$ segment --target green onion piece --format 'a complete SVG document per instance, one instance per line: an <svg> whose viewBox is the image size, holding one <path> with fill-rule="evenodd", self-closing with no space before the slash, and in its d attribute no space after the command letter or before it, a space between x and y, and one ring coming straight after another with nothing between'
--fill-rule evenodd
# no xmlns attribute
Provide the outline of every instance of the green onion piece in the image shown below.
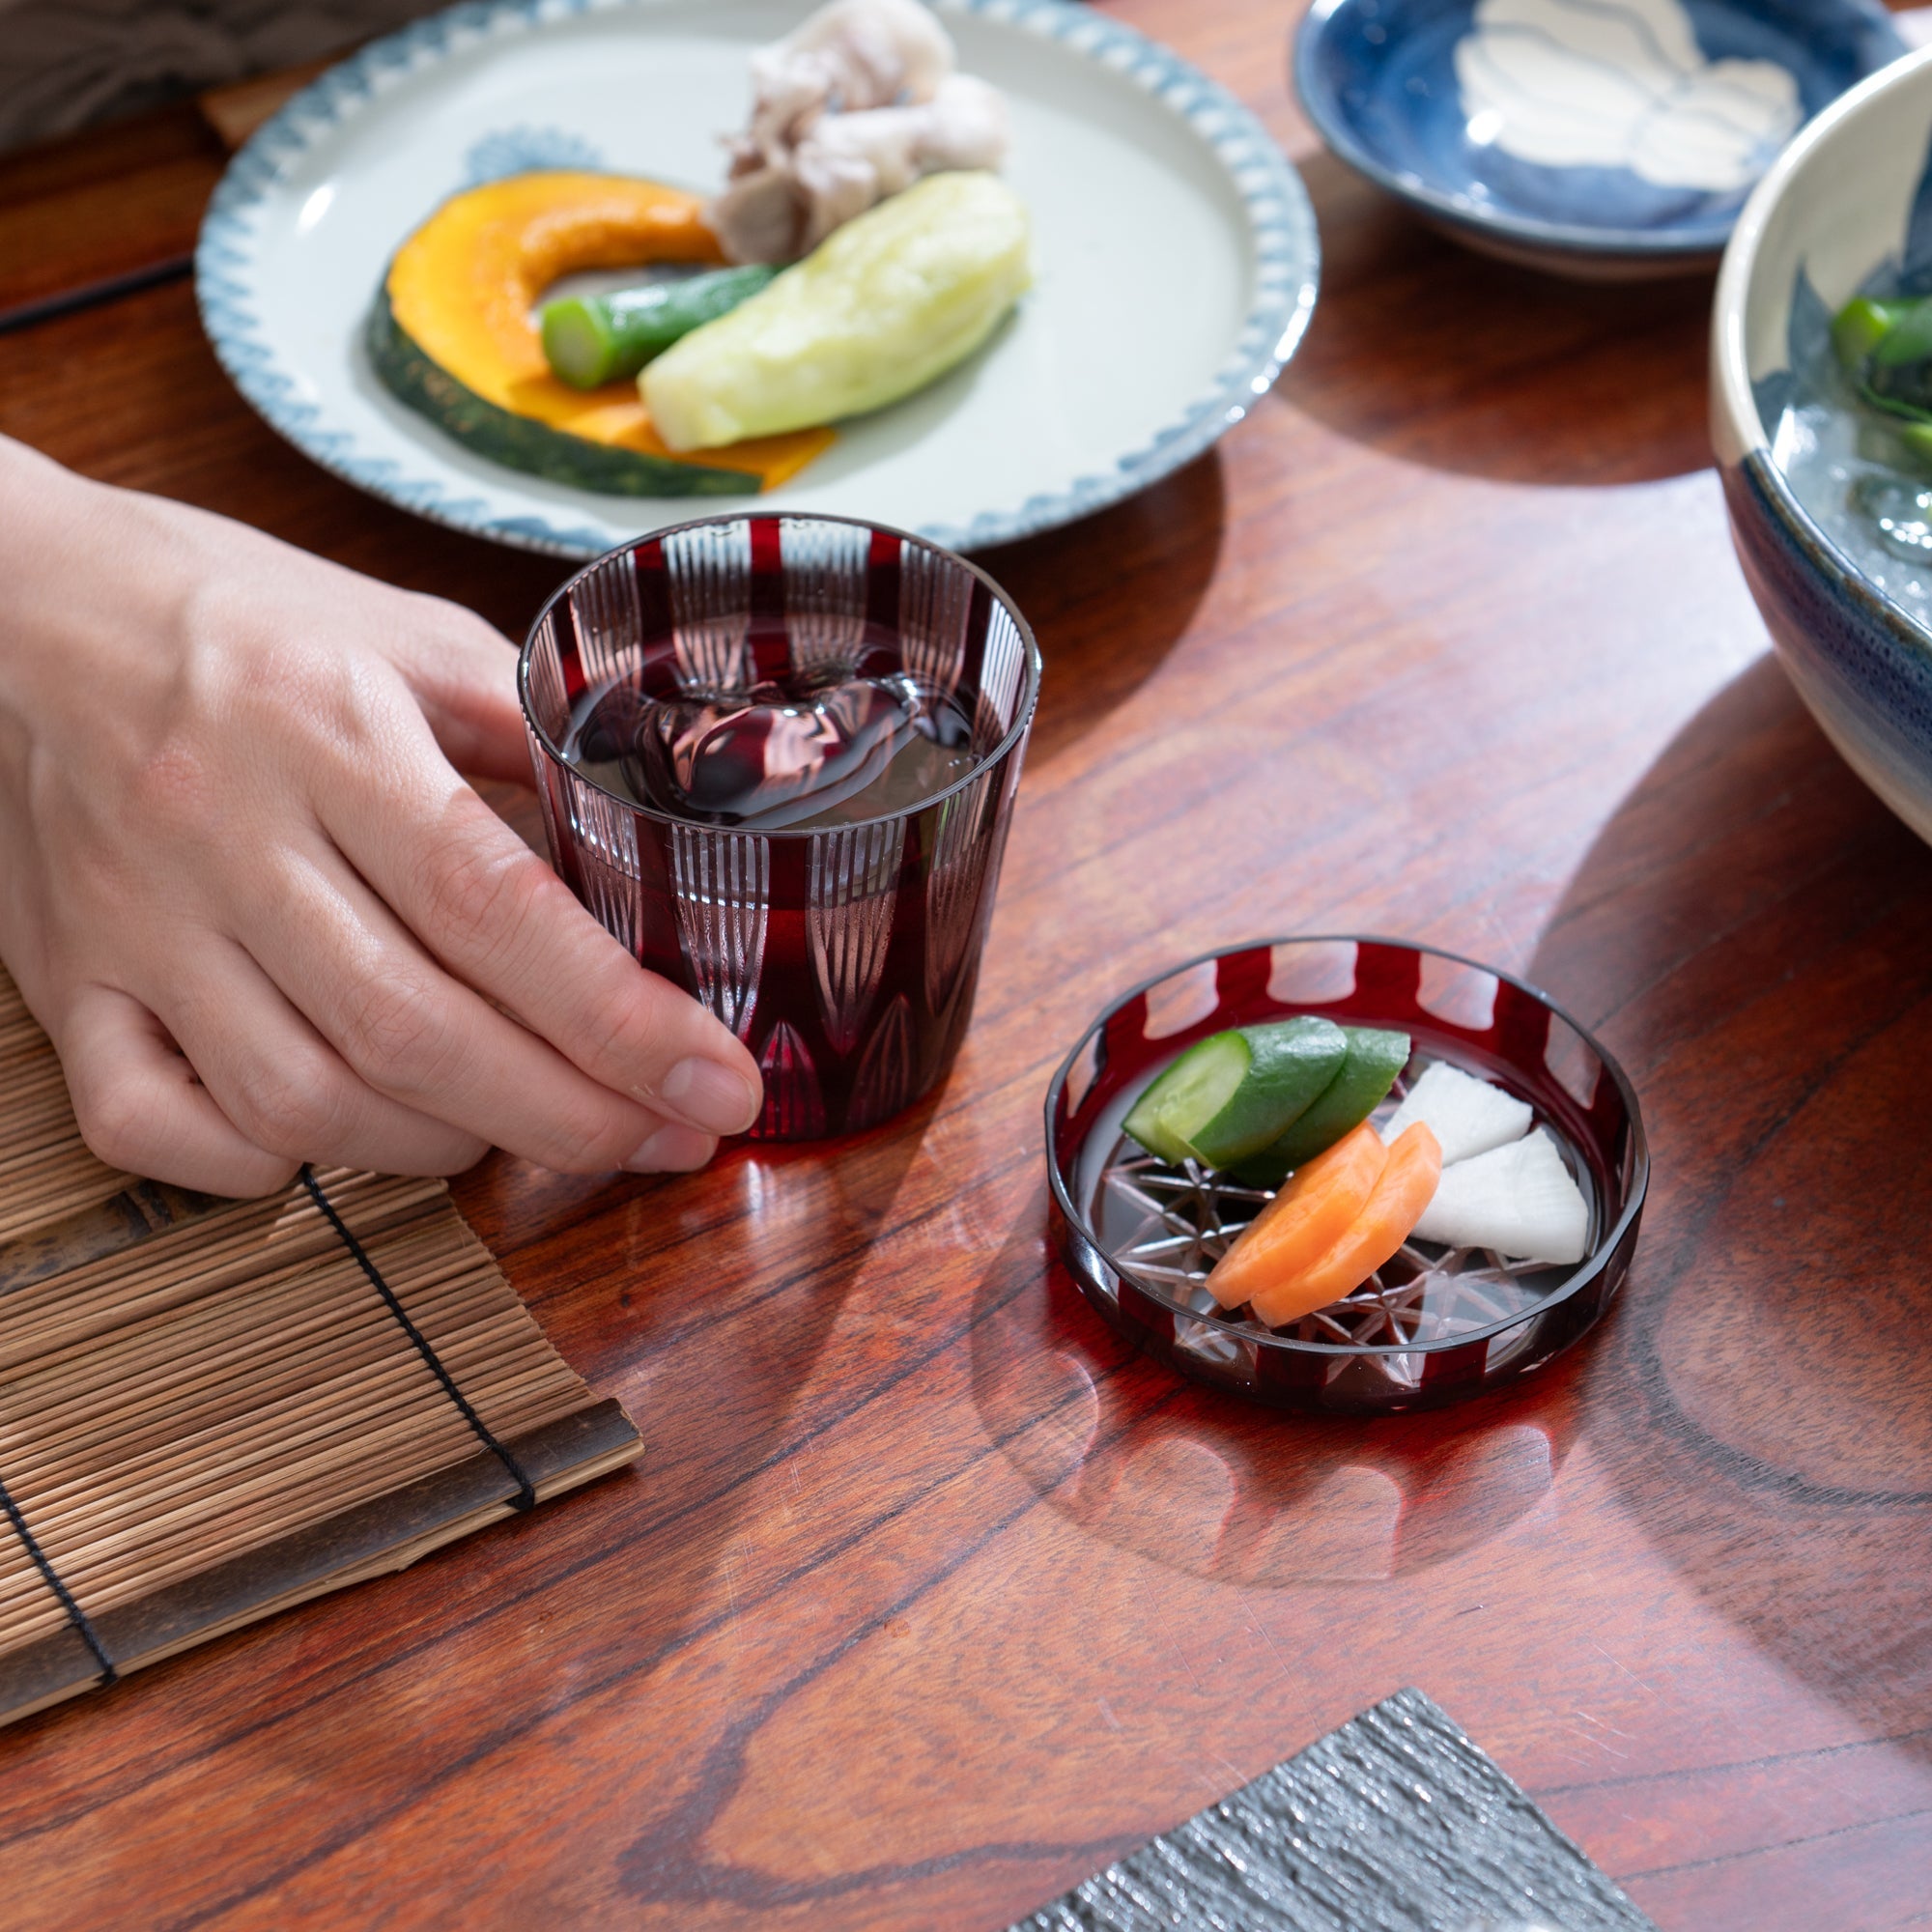
<svg viewBox="0 0 1932 1932"><path fill-rule="evenodd" d="M765 287L780 270L766 265L748 265L597 297L560 298L544 304L540 320L542 344L553 372L571 385L587 390L639 373L649 361L686 334L724 314Z"/></svg>
<svg viewBox="0 0 1932 1932"><path fill-rule="evenodd" d="M1867 359L1896 320L1902 304L1859 298L1844 305L1832 324L1833 343L1840 364L1853 376L1862 376Z"/></svg>
<svg viewBox="0 0 1932 1932"><path fill-rule="evenodd" d="M1932 298L1885 305L1892 318L1871 353L1873 368L1896 368L1932 358Z"/></svg>
<svg viewBox="0 0 1932 1932"><path fill-rule="evenodd" d="M1932 408L1917 403L1906 397L1885 393L1867 383L1860 386L1860 396L1871 407L1887 414L1914 424L1932 424Z"/></svg>

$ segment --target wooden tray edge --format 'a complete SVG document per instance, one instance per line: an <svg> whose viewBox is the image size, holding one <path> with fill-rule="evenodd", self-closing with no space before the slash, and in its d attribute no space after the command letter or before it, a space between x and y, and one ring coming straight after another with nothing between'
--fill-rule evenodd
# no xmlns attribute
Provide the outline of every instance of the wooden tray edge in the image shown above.
<svg viewBox="0 0 1932 1932"><path fill-rule="evenodd" d="M509 1514L517 1488L500 1460L487 1450L242 1556L92 1618L94 1629L122 1676L335 1589L400 1568ZM540 1503L610 1472L639 1457L642 1442L619 1402L608 1399L505 1442L529 1474ZM99 1685L99 1667L76 1630L70 1626L0 1660L0 1724L14 1721Z"/></svg>

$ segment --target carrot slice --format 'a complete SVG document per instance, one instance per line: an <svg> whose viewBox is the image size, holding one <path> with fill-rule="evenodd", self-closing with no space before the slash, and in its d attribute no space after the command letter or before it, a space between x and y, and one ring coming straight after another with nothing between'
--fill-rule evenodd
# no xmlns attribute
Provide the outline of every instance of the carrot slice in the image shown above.
<svg viewBox="0 0 1932 1932"><path fill-rule="evenodd" d="M1395 1255L1433 1199L1441 1174L1440 1148L1431 1128L1418 1121L1396 1138L1370 1196L1352 1225L1323 1252L1293 1276L1279 1276L1250 1297L1256 1316L1271 1326L1279 1326L1336 1301L1355 1288Z"/></svg>
<svg viewBox="0 0 1932 1932"><path fill-rule="evenodd" d="M1236 1308L1314 1264L1349 1230L1366 1207L1389 1154L1375 1130L1364 1122L1298 1169L1256 1218L1238 1236L1208 1275L1208 1286L1224 1308Z"/></svg>

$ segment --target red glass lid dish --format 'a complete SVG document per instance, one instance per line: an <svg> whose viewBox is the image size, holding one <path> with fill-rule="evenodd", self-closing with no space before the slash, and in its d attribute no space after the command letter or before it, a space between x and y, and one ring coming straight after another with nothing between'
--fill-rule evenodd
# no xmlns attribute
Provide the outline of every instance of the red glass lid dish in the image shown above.
<svg viewBox="0 0 1932 1932"><path fill-rule="evenodd" d="M1370 1414L1439 1406L1500 1386L1541 1367L1596 1322L1623 1282L1636 1240L1650 1166L1637 1099L1627 1076L1602 1046L1542 993L1497 971L1435 949L1376 937L1303 937L1250 944L1194 960L1128 993L1095 1019L1060 1067L1046 1096L1046 1141L1056 1239L1083 1293L1114 1327L1191 1378L1274 1406ZM1439 1062L1496 1085L1532 1110L1530 1131L1547 1130L1588 1209L1582 1261L1558 1266L1410 1237L1392 1260L1343 1299L1275 1329L1244 1308L1225 1313L1205 1287L1207 1272L1269 1196L1190 1159L1172 1166L1123 1135L1122 1122L1143 1091L1187 1047L1214 1033L1302 1014L1408 1034L1411 1057L1371 1120L1380 1125L1427 1066Z"/></svg>

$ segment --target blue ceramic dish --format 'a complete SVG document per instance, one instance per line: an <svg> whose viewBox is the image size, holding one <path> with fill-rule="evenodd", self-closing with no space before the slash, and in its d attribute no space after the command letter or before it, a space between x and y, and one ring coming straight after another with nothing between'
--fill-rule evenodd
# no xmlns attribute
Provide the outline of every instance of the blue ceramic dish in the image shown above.
<svg viewBox="0 0 1932 1932"><path fill-rule="evenodd" d="M1532 267L1581 277L1618 280L1713 268L1754 182L1799 125L1906 50L1888 14L1869 0L1316 0L1296 36L1293 70L1304 110L1341 160L1468 245Z"/></svg>
<svg viewBox="0 0 1932 1932"><path fill-rule="evenodd" d="M1922 837L1932 841L1932 562L1896 561L1859 497L1865 478L1905 474L1904 492L1932 490L1932 475L1911 473L1882 420L1865 412L1837 374L1827 338L1831 317L1856 293L1932 292L1932 48L1901 62L1846 96L1800 135L1760 185L1741 216L1718 283L1713 338L1713 426L1735 544L1748 584L1796 688L1833 742L1870 787Z"/></svg>

